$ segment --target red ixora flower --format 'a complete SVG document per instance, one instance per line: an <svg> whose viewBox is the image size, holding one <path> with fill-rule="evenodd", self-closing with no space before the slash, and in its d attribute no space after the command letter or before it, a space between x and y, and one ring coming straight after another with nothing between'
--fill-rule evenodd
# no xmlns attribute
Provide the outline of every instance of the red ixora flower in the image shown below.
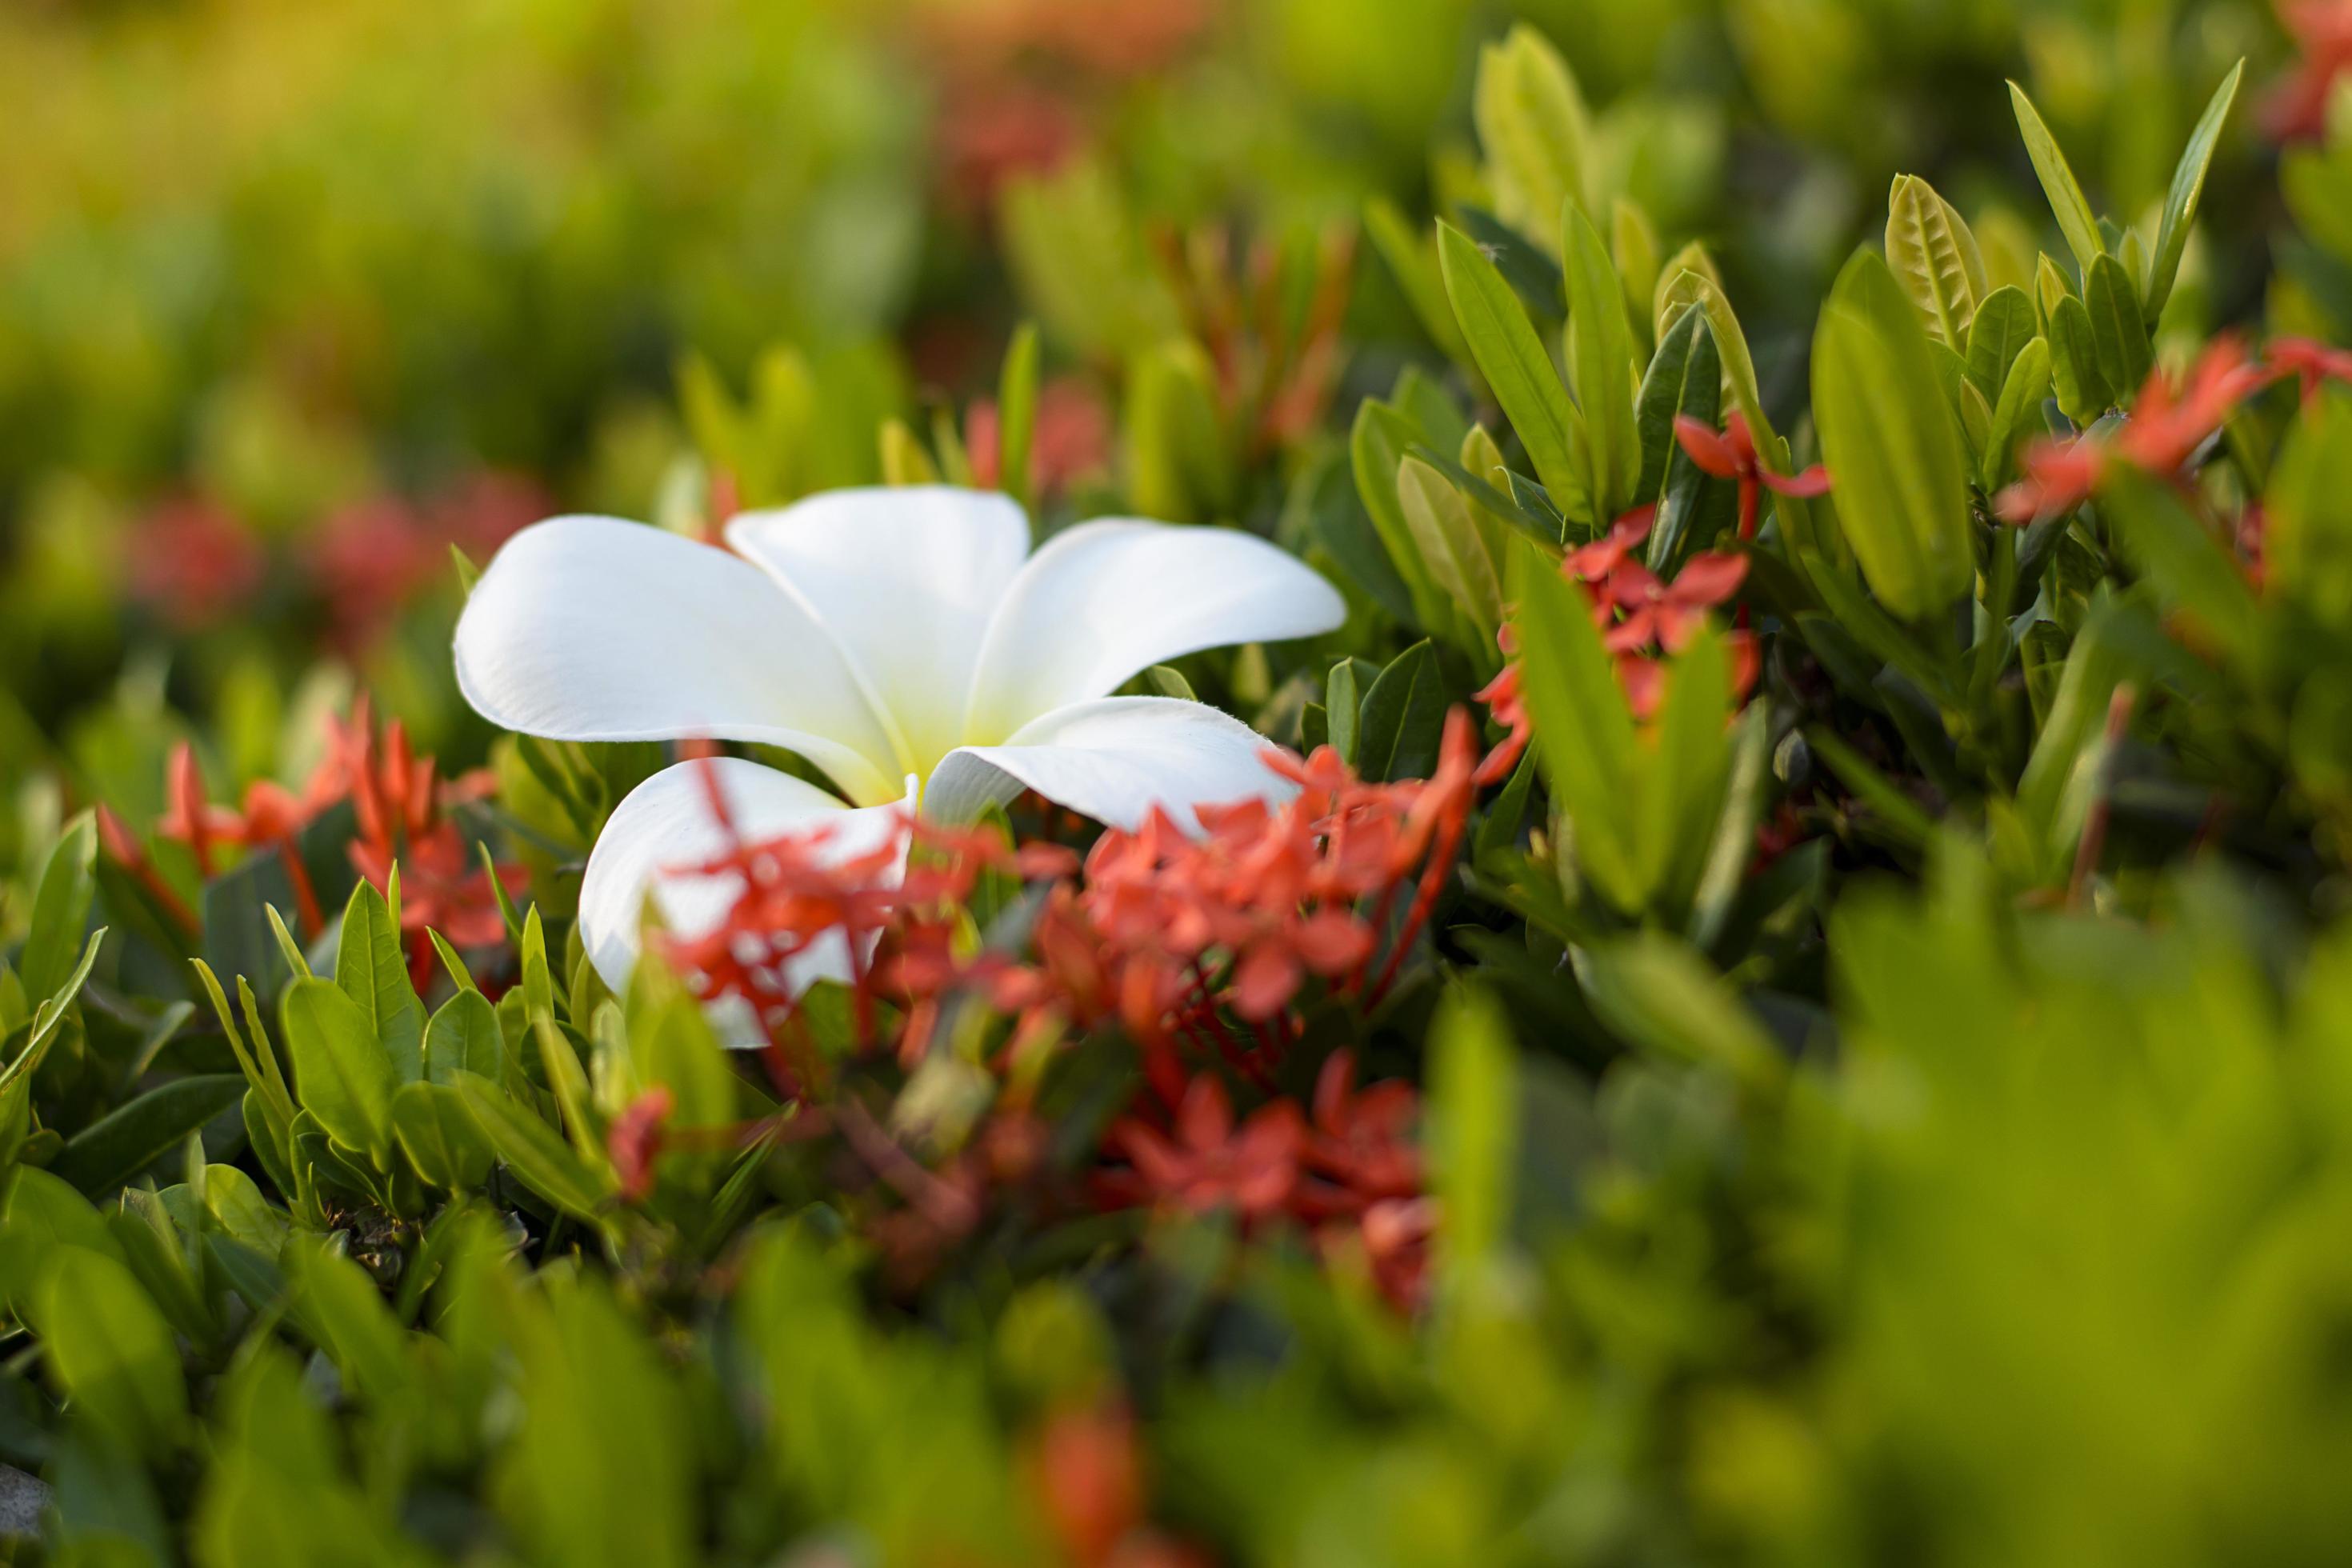
<svg viewBox="0 0 2352 1568"><path fill-rule="evenodd" d="M1212 1072L1196 1075L1182 1093L1171 1127L1165 1131L1137 1117L1121 1118L1106 1134L1106 1151L1127 1163L1098 1173L1097 1188L1114 1205L1160 1206L1201 1215L1229 1209L1245 1224L1263 1222L1286 1212L1298 1182L1307 1135L1306 1121L1295 1101L1278 1098L1261 1107L1237 1127L1229 1090Z"/></svg>
<svg viewBox="0 0 2352 1568"><path fill-rule="evenodd" d="M261 543L225 507L205 499L169 500L148 513L134 529L129 562L129 586L133 597L152 605L178 631L195 631L216 624L241 608L261 585L268 560Z"/></svg>
<svg viewBox="0 0 2352 1568"><path fill-rule="evenodd" d="M2301 360L2267 367L2250 361L2241 339L2226 334L2210 342L2178 386L2161 367L2152 371L2135 401L2130 415L2110 431L2040 440L2029 448L2021 465L2022 478L1998 496L1995 510L2003 521L2018 525L2065 511L2091 498L2111 465L2124 465L2158 478L2173 478L2200 445L2217 432L2242 403L2284 374L2304 368Z"/></svg>
<svg viewBox="0 0 2352 1568"><path fill-rule="evenodd" d="M495 946L507 934L496 889L446 810L484 796L492 785L486 771L441 781L433 760L414 755L404 724L394 720L379 738L364 698L348 721L329 721L327 754L298 793L267 780L249 784L238 808L209 803L193 747L184 742L173 753L167 774L168 811L156 826L157 836L188 846L201 877L210 879L224 847L255 853L277 849L296 897L298 917L306 936L323 931L326 917L302 857L300 837L320 815L347 800L353 805L356 830L346 849L354 870L381 889L388 889L395 865L401 876L401 918L413 980L422 988L435 962L428 928L462 949ZM499 866L497 878L509 890L519 890L527 878L522 867Z"/></svg>
<svg viewBox="0 0 2352 1568"><path fill-rule="evenodd" d="M2316 139L2326 134L2327 110L2336 82L2352 65L2352 5L2343 0L2282 0L2277 8L2282 23L2295 39L2298 59L2293 74L2272 89L2262 109L2264 129L2277 142Z"/></svg>
<svg viewBox="0 0 2352 1568"><path fill-rule="evenodd" d="M1711 611L1728 602L1747 577L1748 558L1733 551L1701 552L1689 558L1672 580L1662 580L1632 554L1651 532L1656 509L1645 506L1624 514L1600 538L1568 552L1561 563L1562 575L1584 586L1633 715L1645 721L1654 715L1663 694L1663 670L1656 655L1682 652ZM1478 766L1475 779L1483 787L1508 777L1531 740L1532 731L1524 702L1519 665L1513 659L1476 696L1507 734ZM1760 671L1755 637L1742 626L1724 637L1732 656L1735 696L1743 701ZM1507 655L1516 651L1516 633L1507 625L1498 638Z"/></svg>
<svg viewBox="0 0 2352 1568"><path fill-rule="evenodd" d="M1817 464L1792 477L1778 474L1763 464L1744 413L1734 411L1721 434L1690 416L1676 416L1674 426L1677 441L1694 464L1712 477L1737 481L1738 489L1738 536L1743 542L1753 538L1758 525L1761 489L1796 498L1813 498L1826 493L1832 485L1827 469Z"/></svg>

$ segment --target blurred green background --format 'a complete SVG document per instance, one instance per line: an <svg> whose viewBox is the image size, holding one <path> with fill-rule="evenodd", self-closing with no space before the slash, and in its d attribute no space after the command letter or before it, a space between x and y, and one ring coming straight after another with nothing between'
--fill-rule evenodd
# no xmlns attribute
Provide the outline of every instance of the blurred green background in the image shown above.
<svg viewBox="0 0 2352 1568"><path fill-rule="evenodd" d="M1102 479L1076 499L1177 516L1192 503L1144 470L1164 345L1208 337L1198 279L1321 246L1350 286L1337 406L1386 386L1423 331L1375 245L1349 243L1375 198L1412 225L1479 184L1469 93L1480 46L1525 18L1559 43L1593 105L1601 156L1655 219L1666 251L1701 238L1724 266L1771 395L1798 395L1814 304L1837 260L1874 228L1891 174L1926 173L1972 217L1996 271L2026 267L2044 216L2000 205L2032 189L2000 83L2024 79L2109 211L2147 209L2210 84L2242 53L2263 83L2289 68L2285 33L2256 0L1563 0L1511 7L1439 0L1170 0L1108 6L1075 0L458 0L429 7L377 0L37 0L0 9L0 101L9 106L0 219L0 779L35 817L54 822L54 788L152 807L172 710L229 718L230 752L261 768L286 693L355 672L435 746L478 751L446 671L454 542L478 562L512 527L562 505L645 517L693 506L712 477L754 501L878 477L876 428L895 415L925 430L986 392L1015 323L1040 321L1066 466ZM2192 273L2225 317L2261 309L2276 182L2256 176L2272 148L2248 115L2221 153ZM1265 483L1202 480L1195 510L1264 525L1286 468L1327 432L1291 427L1241 458ZM753 407L734 440L763 470L747 477L724 432L725 388Z"/></svg>

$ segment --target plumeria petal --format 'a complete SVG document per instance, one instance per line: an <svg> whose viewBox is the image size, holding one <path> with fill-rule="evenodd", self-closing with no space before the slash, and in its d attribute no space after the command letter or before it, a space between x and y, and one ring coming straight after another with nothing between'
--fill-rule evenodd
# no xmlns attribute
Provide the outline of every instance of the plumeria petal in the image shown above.
<svg viewBox="0 0 2352 1568"><path fill-rule="evenodd" d="M824 791L778 770L739 758L678 763L655 774L633 790L614 812L586 864L577 914L582 941L599 974L615 990L625 989L641 947L641 921L648 891L668 929L687 937L706 933L723 919L737 894L738 877L679 873L677 868L706 863L729 847L726 833L713 815L702 767L711 767L740 835L755 841L828 823L836 824L824 853L844 858L877 847L898 828L905 808L898 804L854 808ZM791 976L796 987L848 974L847 952L836 936L793 961Z"/></svg>
<svg viewBox="0 0 2352 1568"><path fill-rule="evenodd" d="M1019 505L1002 494L940 486L838 489L820 493L782 510L741 513L727 526L731 547L778 579L836 639L904 748L898 766L923 772L963 739L967 674L976 664L991 616L1021 569L1029 547L1029 524Z"/></svg>
<svg viewBox="0 0 2352 1568"><path fill-rule="evenodd" d="M1028 788L1064 806L1125 831L1138 830L1157 805L1187 831L1197 830L1193 806L1257 798L1278 804L1296 793L1297 785L1268 769L1262 757L1268 742L1236 719L1205 704L1176 699L1134 697L1081 702L1055 710L1021 728L1003 745L964 747L950 753L925 785L924 816L943 822L964 821Z"/></svg>
<svg viewBox="0 0 2352 1568"><path fill-rule="evenodd" d="M975 738L1003 735L1060 708L1106 695L1154 663L1208 647L1311 635L1334 629L1345 621L1345 603L1328 583L1295 557L1265 541L1233 529L1097 520L1055 535L1024 565L991 624L973 678L967 731Z"/></svg>
<svg viewBox="0 0 2352 1568"><path fill-rule="evenodd" d="M456 632L455 662L459 689L476 710L504 729L560 740L610 741L713 737L773 743L801 752L866 804L898 798L901 769L887 736L836 643L809 613L761 572L730 554L649 527L608 518L576 516L553 519L520 531L499 551L474 589Z"/></svg>

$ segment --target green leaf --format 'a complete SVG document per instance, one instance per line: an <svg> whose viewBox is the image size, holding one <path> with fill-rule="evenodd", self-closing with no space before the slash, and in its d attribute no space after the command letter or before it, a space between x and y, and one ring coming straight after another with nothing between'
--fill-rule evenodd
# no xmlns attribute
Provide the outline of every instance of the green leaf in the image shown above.
<svg viewBox="0 0 2352 1568"><path fill-rule="evenodd" d="M1442 631L1449 623L1446 597L1435 583L1421 555L1397 491L1397 472L1405 454L1421 435L1409 419L1389 405L1369 399L1360 406L1350 435L1350 457L1358 494L1380 540L1387 562L1403 585L1412 605L1411 624L1429 632Z"/></svg>
<svg viewBox="0 0 2352 1568"><path fill-rule="evenodd" d="M1967 339L1966 361L1968 379L1988 401L1997 401L2004 389L2011 365L2029 342L2039 334L2039 320L2032 300L2021 289L2011 284L1991 291L1979 306Z"/></svg>
<svg viewBox="0 0 2352 1568"><path fill-rule="evenodd" d="M1496 195L1498 216L1523 233L1549 245L1563 201L1585 202L1591 130L1589 110L1567 62L1535 28L1523 24L1514 26L1503 41L1482 48L1473 91L1473 116Z"/></svg>
<svg viewBox="0 0 2352 1568"><path fill-rule="evenodd" d="M312 977L292 982L280 1002L281 1027L294 1071L295 1086L300 1103L335 1141L383 1163L392 1148L388 1102L399 1078L359 1005L333 983Z"/></svg>
<svg viewBox="0 0 2352 1568"><path fill-rule="evenodd" d="M411 984L396 916L384 896L364 879L358 880L347 903L340 933L334 983L358 1005L369 1029L390 1061L397 1082L412 1082L421 1077L424 1008Z"/></svg>
<svg viewBox="0 0 2352 1568"><path fill-rule="evenodd" d="M1573 387L1582 416L1596 521L1604 522L1635 504L1643 452L1635 421L1634 352L1623 287L1601 235L1580 205L1570 203L1562 211L1566 285L1570 306L1569 345Z"/></svg>
<svg viewBox="0 0 2352 1568"><path fill-rule="evenodd" d="M121 1247L96 1207L67 1181L37 1166L22 1166L10 1178L4 1219L0 1219L0 1302L20 1315L28 1315L33 1302L32 1291L55 1251L65 1247L86 1248L123 1261Z"/></svg>
<svg viewBox="0 0 2352 1568"><path fill-rule="evenodd" d="M2263 555L2266 584L2274 591L2307 608L2321 624L2340 629L2352 626L2352 396L2330 388L2291 429L2273 468L2264 500Z"/></svg>
<svg viewBox="0 0 2352 1568"><path fill-rule="evenodd" d="M2004 483L2011 474L2011 459L2020 441L2039 426L2041 407L2052 388L2052 357L2046 339L2032 338L2011 363L1990 422L1981 458L1980 482L1989 494Z"/></svg>
<svg viewBox="0 0 2352 1568"><path fill-rule="evenodd" d="M2046 323L2054 387L2062 410L2078 426L2091 425L2116 396L2100 367L2091 318L2083 301L2070 295L2062 298L2049 312Z"/></svg>
<svg viewBox="0 0 2352 1568"><path fill-rule="evenodd" d="M575 1153L556 1131L496 1084L476 1075L460 1072L455 1086L498 1158L525 1187L582 1221L602 1226L604 1206L611 1193L610 1183Z"/></svg>
<svg viewBox="0 0 2352 1568"><path fill-rule="evenodd" d="M198 1130L237 1103L247 1089L243 1075L224 1073L178 1079L127 1101L70 1138L51 1167L57 1175L96 1196L112 1191L178 1147L189 1133Z"/></svg>
<svg viewBox="0 0 2352 1568"><path fill-rule="evenodd" d="M1428 574L1454 601L1486 641L1500 625L1502 613L1499 574L1468 503L1448 480L1429 464L1409 455L1401 463L1395 480L1402 511Z"/></svg>
<svg viewBox="0 0 2352 1568"><path fill-rule="evenodd" d="M1335 662L1327 678L1326 697L1329 741L1343 760L1353 766L1359 749L1361 700L1357 661L1349 658Z"/></svg>
<svg viewBox="0 0 2352 1568"><path fill-rule="evenodd" d="M425 1079L436 1084L453 1084L457 1072L470 1071L495 1081L503 1081L505 1046L495 1006L478 991L467 990L457 994L435 1013L426 1034L424 1047Z"/></svg>
<svg viewBox="0 0 2352 1568"><path fill-rule="evenodd" d="M1431 1025L1427 1147L1431 1190L1448 1218L1439 1238L1440 1269L1447 1289L1455 1289L1504 1246L1513 1206L1512 1177L1517 1162L1518 1105L1517 1053L1505 1014L1490 994L1476 985L1460 983L1446 989Z"/></svg>
<svg viewBox="0 0 2352 1568"><path fill-rule="evenodd" d="M1000 374L998 403L998 488L1025 509L1031 504L1030 472L1039 388L1040 343L1035 322L1024 321L1013 335Z"/></svg>
<svg viewBox="0 0 2352 1568"><path fill-rule="evenodd" d="M1423 232L1409 223L1392 200L1376 195L1366 204L1363 228L1394 276L1423 329L1446 356L1468 366L1468 355L1448 302L1434 258Z"/></svg>
<svg viewBox="0 0 2352 1568"><path fill-rule="evenodd" d="M2059 146L2021 87L2012 80L2009 84L2015 115L2030 157L2066 241L2085 274L2104 250L2097 219Z"/></svg>
<svg viewBox="0 0 2352 1568"><path fill-rule="evenodd" d="M1518 548L1512 568L1523 689L1540 763L1555 796L1574 826L1574 854L1605 898L1625 913L1641 910L1644 900L1633 818L1637 744L1633 720L1583 594L1560 577L1557 564L1531 545Z"/></svg>
<svg viewBox="0 0 2352 1568"><path fill-rule="evenodd" d="M1650 902L1685 903L1701 871L1721 802L1729 760L1731 701L1729 660L1720 639L1702 626L1684 650L1668 663L1664 694L1659 709L1654 751L1643 760L1643 786L1635 804L1634 823L1639 879Z"/></svg>
<svg viewBox="0 0 2352 1568"><path fill-rule="evenodd" d="M1985 268L1974 237L1962 216L1924 180L1910 174L1896 174L1891 191L1885 240L1887 261L1901 287L1920 311L1931 334L1958 352L1968 342L1970 325L1988 290Z"/></svg>
<svg viewBox="0 0 2352 1568"><path fill-rule="evenodd" d="M176 1448L186 1427L189 1401L178 1348L169 1324L122 1262L101 1252L68 1246L57 1248L32 1290L32 1321L42 1341L43 1358L60 1392L74 1402L79 1414L135 1451L160 1461Z"/></svg>
<svg viewBox="0 0 2352 1568"><path fill-rule="evenodd" d="M1673 426L1677 415L1685 416L1712 429L1720 423L1721 368L1713 336L1702 309L1686 308L1663 340L1643 386L1640 419L1645 460L1644 480L1636 499L1656 500L1658 507L1646 553L1652 570L1671 574L1690 549L1708 542L1715 527L1706 506L1710 494L1726 500L1731 492L1709 489L1709 478L1682 448ZM1652 488L1648 465L1654 464L1656 488Z"/></svg>
<svg viewBox="0 0 2352 1568"><path fill-rule="evenodd" d="M2084 302L2091 324L2093 343L2102 378L2117 398L2137 393L2153 364L2153 351L2134 288L2122 264L2113 257L2102 256L2092 266L2086 284Z"/></svg>
<svg viewBox="0 0 2352 1568"><path fill-rule="evenodd" d="M1974 580L1969 493L1959 432L1933 366L1927 341L1884 262L1867 251L1857 253L1842 273L1816 329L1812 370L1814 411L1826 463L1834 480L1840 522L1874 593L1898 616L1918 620L1948 608Z"/></svg>
<svg viewBox="0 0 2352 1568"><path fill-rule="evenodd" d="M1721 978L1687 944L1662 933L1649 932L1580 953L1579 976L1594 1008L1612 1030L1643 1050L1680 1061L1716 1067L1744 1084L1769 1087L1785 1077L1785 1061L1759 1024Z"/></svg>
<svg viewBox="0 0 2352 1568"><path fill-rule="evenodd" d="M93 816L86 811L68 824L48 857L33 899L29 929L17 967L27 997L36 1001L51 997L64 986L83 943L95 890L96 829Z"/></svg>
<svg viewBox="0 0 2352 1568"><path fill-rule="evenodd" d="M204 1200L206 1210L226 1235L268 1258L275 1258L293 1227L287 1212L269 1202L251 1177L236 1165L214 1164L207 1169Z"/></svg>
<svg viewBox="0 0 2352 1568"><path fill-rule="evenodd" d="M459 1091L442 1081L403 1084L393 1095L390 1116L399 1146L416 1173L427 1184L446 1191L467 1191L481 1186L493 1161L492 1151Z"/></svg>
<svg viewBox="0 0 2352 1568"><path fill-rule="evenodd" d="M2126 553L2153 584L2167 605L2191 621L2206 641L2224 651L2245 675L2259 674L2263 663L2263 611L2229 552L2211 535L2169 485L2126 469L2115 472L2103 494L2103 510Z"/></svg>
<svg viewBox="0 0 2352 1568"><path fill-rule="evenodd" d="M13 1091L21 1085L28 1089L32 1075L38 1069L60 1025L90 974L107 931L103 927L91 934L78 963L58 988L36 1009L26 1041L15 1058L0 1070L0 1091Z"/></svg>
<svg viewBox="0 0 2352 1568"><path fill-rule="evenodd" d="M1538 479L1565 515L1590 524L1592 519L1591 486L1583 469L1584 438L1581 421L1524 308L1480 248L1460 231L1441 223L1439 233L1440 259L1446 288L1470 351L1535 467Z"/></svg>
<svg viewBox="0 0 2352 1568"><path fill-rule="evenodd" d="M417 1391L404 1331L385 1304L378 1288L358 1263L332 1249L321 1239L306 1237L286 1249L283 1259L291 1289L290 1313L297 1323L334 1364L349 1385L372 1401L390 1402Z"/></svg>
<svg viewBox="0 0 2352 1568"><path fill-rule="evenodd" d="M1407 649L1381 672L1362 699L1355 764L1360 777L1374 783L1427 777L1434 769L1446 702L1442 676L1432 647L1425 639Z"/></svg>
<svg viewBox="0 0 2352 1568"><path fill-rule="evenodd" d="M2173 175L2146 276L2144 320L2153 329L2170 296L2212 158L2240 86L2245 63L2241 59L2216 90L2192 132Z"/></svg>

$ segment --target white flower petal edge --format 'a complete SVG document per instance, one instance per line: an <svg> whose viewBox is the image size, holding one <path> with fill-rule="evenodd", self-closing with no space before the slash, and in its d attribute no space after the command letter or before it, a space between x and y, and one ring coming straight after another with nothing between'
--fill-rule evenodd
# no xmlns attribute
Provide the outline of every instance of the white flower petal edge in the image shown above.
<svg viewBox="0 0 2352 1568"><path fill-rule="evenodd" d="M642 916L649 891L668 929L684 936L702 935L719 923L739 890L734 878L678 875L674 868L709 859L728 846L695 762L668 766L639 784L616 807L590 855L581 889L578 920L583 946L599 974L617 992L625 991L640 950ZM766 838L825 823L835 825L825 852L845 858L887 842L911 802L855 809L814 785L767 766L739 758L710 762L739 830L748 839ZM793 964L790 978L795 991L824 978L847 978L847 950L837 937L814 948Z"/></svg>
<svg viewBox="0 0 2352 1568"><path fill-rule="evenodd" d="M505 729L551 739L579 741L667 740L707 737L776 743L803 754L863 803L897 799L904 770L886 731L832 635L762 572L730 554L643 525L605 518L571 515L535 524L507 542L477 584L456 630L455 666L461 692L477 710Z"/></svg>
<svg viewBox="0 0 2352 1568"><path fill-rule="evenodd" d="M900 770L925 771L964 736L966 687L992 618L1029 554L1030 525L1019 505L1000 493L929 486L824 491L781 510L740 514L726 528L730 545L781 583L841 645L901 744Z"/></svg>
<svg viewBox="0 0 2352 1568"><path fill-rule="evenodd" d="M1208 647L1307 636L1333 630L1345 622L1346 604L1328 581L1286 551L1253 535L1230 529L1106 520L1079 524L1051 538L1024 565L996 610L972 675L965 739L1000 737L1069 704L1102 697L1152 664Z"/></svg>
<svg viewBox="0 0 2352 1568"><path fill-rule="evenodd" d="M924 786L923 816L944 822L964 822L1028 789L1110 826L1135 831L1157 804L1187 833L1199 830L1193 807L1257 797L1277 804L1296 794L1296 785L1266 767L1262 756L1269 742L1241 721L1206 704L1176 699L1135 697L1097 700L1064 707L1021 728L1003 745L963 747L947 755Z"/></svg>

